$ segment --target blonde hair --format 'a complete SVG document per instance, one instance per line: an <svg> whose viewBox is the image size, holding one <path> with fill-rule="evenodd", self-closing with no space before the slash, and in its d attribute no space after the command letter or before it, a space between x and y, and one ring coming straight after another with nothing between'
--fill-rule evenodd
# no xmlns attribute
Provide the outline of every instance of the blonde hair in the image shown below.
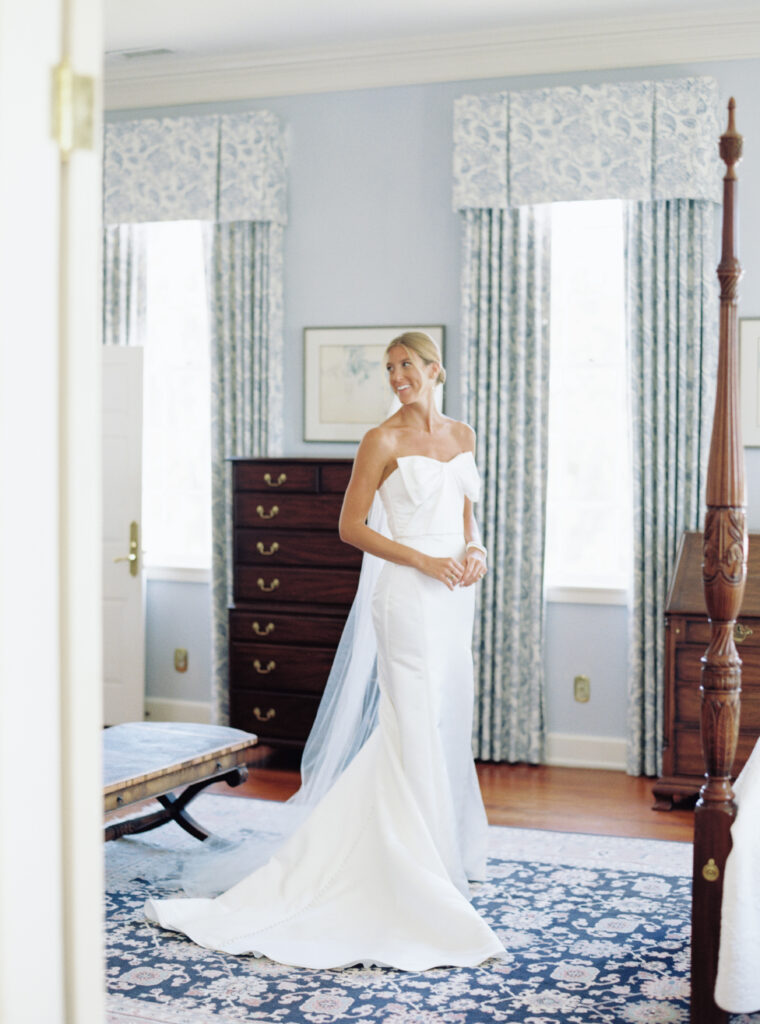
<svg viewBox="0 0 760 1024"><path fill-rule="evenodd" d="M441 354L436 343L427 333L420 331L408 331L391 340L385 351L386 357L393 347L400 346L415 352L422 360L425 365L439 363L439 372L434 383L443 385L446 378L446 372L443 367Z"/></svg>

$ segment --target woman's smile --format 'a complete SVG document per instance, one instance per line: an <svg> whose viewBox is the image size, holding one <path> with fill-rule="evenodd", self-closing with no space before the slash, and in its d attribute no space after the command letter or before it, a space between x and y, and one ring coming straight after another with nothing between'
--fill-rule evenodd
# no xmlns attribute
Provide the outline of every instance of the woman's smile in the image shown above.
<svg viewBox="0 0 760 1024"><path fill-rule="evenodd" d="M411 353L402 346L393 346L388 353L388 362L386 367L391 387L399 399L408 395L410 397L423 391L426 383L432 388L432 379L426 376L424 363L416 353Z"/></svg>

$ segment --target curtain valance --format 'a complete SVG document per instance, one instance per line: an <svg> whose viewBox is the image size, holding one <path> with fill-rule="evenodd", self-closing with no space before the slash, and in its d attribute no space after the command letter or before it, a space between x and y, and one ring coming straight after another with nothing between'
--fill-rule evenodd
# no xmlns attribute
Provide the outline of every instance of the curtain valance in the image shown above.
<svg viewBox="0 0 760 1024"><path fill-rule="evenodd" d="M177 220L286 222L286 186L284 134L278 119L271 111L257 111L238 114L193 117L151 118L107 123L105 130L104 163L104 217L106 224Z"/></svg>
<svg viewBox="0 0 760 1024"><path fill-rule="evenodd" d="M716 140L720 136L717 81L708 77L553 88L463 96L454 102L454 209L479 208L498 209L551 202L617 198L639 200L682 198L720 201L722 174Z"/></svg>

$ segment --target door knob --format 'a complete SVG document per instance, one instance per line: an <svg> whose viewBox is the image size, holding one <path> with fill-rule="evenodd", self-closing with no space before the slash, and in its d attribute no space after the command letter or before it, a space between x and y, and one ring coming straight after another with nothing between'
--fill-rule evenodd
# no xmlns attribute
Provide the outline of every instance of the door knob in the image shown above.
<svg viewBox="0 0 760 1024"><path fill-rule="evenodd" d="M125 556L120 556L113 559L114 563L124 562L125 561L129 563L129 572L133 577L138 575L139 569L138 523L135 520L130 523L129 540L129 554Z"/></svg>

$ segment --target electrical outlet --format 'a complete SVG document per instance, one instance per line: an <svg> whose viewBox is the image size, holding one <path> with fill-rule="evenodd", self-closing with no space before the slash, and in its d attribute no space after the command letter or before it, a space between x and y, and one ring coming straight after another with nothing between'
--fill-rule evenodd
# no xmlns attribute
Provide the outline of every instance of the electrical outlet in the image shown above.
<svg viewBox="0 0 760 1024"><path fill-rule="evenodd" d="M585 675L578 675L574 677L573 687L574 685L574 699L578 702L584 703L590 701L590 678Z"/></svg>
<svg viewBox="0 0 760 1024"><path fill-rule="evenodd" d="M174 667L177 672L183 673L187 671L188 665L188 653L186 649L178 648L174 650Z"/></svg>

